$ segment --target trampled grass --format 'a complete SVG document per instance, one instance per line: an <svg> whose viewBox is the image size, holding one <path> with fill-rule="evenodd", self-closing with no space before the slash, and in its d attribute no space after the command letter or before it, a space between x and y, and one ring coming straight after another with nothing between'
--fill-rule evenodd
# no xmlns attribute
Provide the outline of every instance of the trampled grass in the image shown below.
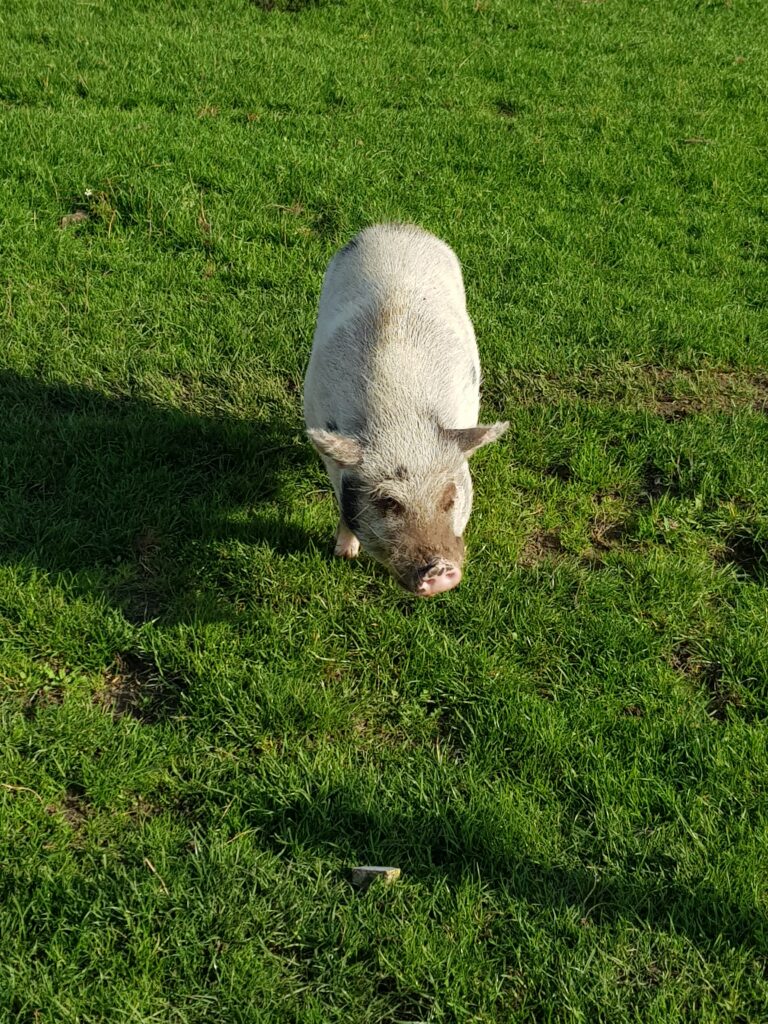
<svg viewBox="0 0 768 1024"><path fill-rule="evenodd" d="M0 187L3 214L0 313L0 804L0 1013L11 1022L317 1022L750 1022L768 1021L768 365L767 12L746 0L429 2L258 0L55 3L8 0L0 13ZM448 240L462 260L484 368L485 413L512 420L508 438L475 458L476 497L465 582L445 599L415 603L369 562L342 565L329 558L335 511L319 463L301 438L300 393L323 269L333 250L364 224L387 217L414 220ZM356 894L346 872L360 862L399 865L401 881Z"/></svg>

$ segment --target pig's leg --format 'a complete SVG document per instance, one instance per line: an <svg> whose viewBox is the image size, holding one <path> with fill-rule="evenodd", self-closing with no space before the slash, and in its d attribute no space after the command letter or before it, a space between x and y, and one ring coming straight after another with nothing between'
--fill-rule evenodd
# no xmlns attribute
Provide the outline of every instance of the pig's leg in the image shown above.
<svg viewBox="0 0 768 1024"><path fill-rule="evenodd" d="M343 515L340 515L339 522L336 533L335 540L334 554L345 559L353 559L358 555L360 548L360 543L345 521ZM342 475L339 467L331 459L323 458L336 499L339 511L342 507Z"/></svg>
<svg viewBox="0 0 768 1024"><path fill-rule="evenodd" d="M358 555L360 547L359 541L352 531L348 527L342 518L340 519L336 534L336 541L334 551L335 555L343 558L350 559L354 558Z"/></svg>

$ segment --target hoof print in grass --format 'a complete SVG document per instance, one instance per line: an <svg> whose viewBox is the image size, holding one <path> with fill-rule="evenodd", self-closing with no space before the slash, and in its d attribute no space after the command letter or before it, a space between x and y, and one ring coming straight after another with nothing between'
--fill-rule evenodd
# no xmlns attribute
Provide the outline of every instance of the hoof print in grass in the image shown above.
<svg viewBox="0 0 768 1024"><path fill-rule="evenodd" d="M360 889L366 889L371 883L377 879L382 879L386 884L390 884L399 878L401 873L399 868L388 866L360 866L352 869L351 874L351 879L352 885Z"/></svg>

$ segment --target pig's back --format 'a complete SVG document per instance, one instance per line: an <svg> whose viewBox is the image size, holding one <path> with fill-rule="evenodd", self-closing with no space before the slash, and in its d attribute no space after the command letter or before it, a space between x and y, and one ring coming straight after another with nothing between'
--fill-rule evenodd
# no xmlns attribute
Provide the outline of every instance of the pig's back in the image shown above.
<svg viewBox="0 0 768 1024"><path fill-rule="evenodd" d="M305 409L309 426L324 426L331 406L350 430L355 422L370 425L399 423L406 432L414 415L434 414L445 426L473 426L477 421L479 398L479 362L473 328L466 309L463 281L458 258L444 242L413 225L382 224L365 229L333 257L324 279L305 395Z"/></svg>

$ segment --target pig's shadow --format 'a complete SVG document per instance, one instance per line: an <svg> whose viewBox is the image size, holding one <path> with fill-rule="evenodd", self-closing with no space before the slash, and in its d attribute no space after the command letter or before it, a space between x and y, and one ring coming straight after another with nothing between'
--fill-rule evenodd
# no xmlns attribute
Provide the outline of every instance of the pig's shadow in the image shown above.
<svg viewBox="0 0 768 1024"><path fill-rule="evenodd" d="M155 404L142 397L111 398L87 387L41 383L6 370L0 376L0 562L65 576L75 590L95 592L117 606L133 621L219 617L210 594L197 609L189 598L216 559L210 548L219 541L236 538L249 544L265 544L284 556L326 543L324 538L309 534L291 519L291 505L280 497L286 483L313 457L302 437L298 420L274 416L251 422L225 415L201 416Z"/></svg>
<svg viewBox="0 0 768 1024"><path fill-rule="evenodd" d="M501 889L515 900L525 900L534 912L553 907L565 916L574 916L586 927L627 923L681 933L703 948L725 940L739 948L764 950L768 941L768 920L765 913L717 891L709 880L678 880L675 859L661 853L637 858L627 851L618 871L606 872L575 865L565 867L529 857L515 827L505 830L502 823L458 800L437 808L421 805L417 799L396 811L385 800L374 806L354 789L343 786L309 792L288 803L263 804L245 817L245 825L255 826L265 843L284 852L286 839L319 856L327 856L329 850L349 864L395 864L409 877L424 880L443 876L456 885L467 875L482 880L487 887Z"/></svg>

